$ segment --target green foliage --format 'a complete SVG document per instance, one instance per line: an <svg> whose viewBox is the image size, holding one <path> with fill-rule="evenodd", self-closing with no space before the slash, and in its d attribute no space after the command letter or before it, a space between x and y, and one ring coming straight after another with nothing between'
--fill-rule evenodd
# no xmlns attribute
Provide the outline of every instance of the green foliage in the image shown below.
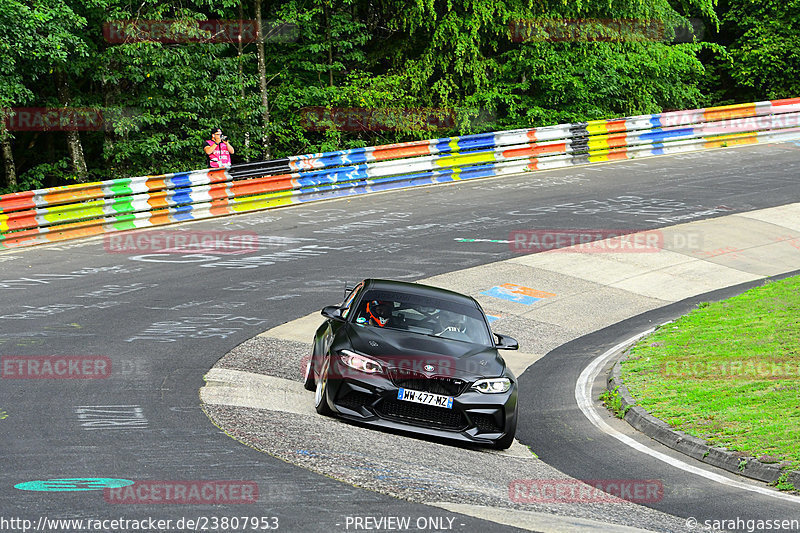
<svg viewBox="0 0 800 533"><path fill-rule="evenodd" d="M717 9L720 25L709 37L714 45L699 57L707 67L708 77L702 85L708 104L728 104L738 102L796 97L800 92L800 1L779 2L774 0L759 1L749 0L722 0Z"/></svg>
<svg viewBox="0 0 800 533"><path fill-rule="evenodd" d="M715 103L799 95L798 56L798 2L730 0L716 8L714 0L585 2L510 0L432 0L368 2L364 0L293 0L261 4L266 29L275 22L295 25L282 38L268 35L265 43L268 126L264 122L255 43L221 42L199 28L197 21L253 19L256 0L185 0L175 4L154 0L6 0L0 7L0 107L64 107L101 109L105 128L79 133L92 180L202 168L206 162L201 146L211 126L222 126L236 149L236 161L258 159L266 152L261 140L268 136L272 157L430 138L655 112ZM75 177L69 168L65 134L59 131L10 131L20 188L66 184ZM125 42L106 39L103 31L109 24L130 21L170 21L192 40L178 43L141 41L128 26ZM382 117L370 126L344 128L331 118L309 125L308 109L351 110ZM716 29L721 22L713 43L673 43L673 32L687 24L687 17L702 18L707 28ZM553 31L565 24L576 32L566 39Z"/></svg>
<svg viewBox="0 0 800 533"><path fill-rule="evenodd" d="M603 403L606 408L613 412L614 416L623 420L630 406L622 407L622 399L618 392L618 387L616 387L612 390L605 390L601 393L599 398Z"/></svg>
<svg viewBox="0 0 800 533"><path fill-rule="evenodd" d="M478 107L496 119L482 131L500 127L522 127L654 112L667 108L692 107L702 95L697 85L704 75L704 67L697 58L699 44L671 45L674 28L687 22L665 1L649 3L623 2L601 6L579 3L543 2L533 5L515 0L467 0L457 3L438 0L420 1L400 18L400 27L413 37L412 42L427 44L418 54L407 54L405 64L416 98L428 98L431 105ZM703 13L711 12L711 2L700 1L693 7ZM623 31L614 35L612 21L623 21ZM636 34L636 24L652 29L652 33ZM559 29L570 29L572 33L552 33Z"/></svg>
<svg viewBox="0 0 800 533"><path fill-rule="evenodd" d="M797 489L788 479L788 473L784 472L772 485L776 487L779 491L796 491Z"/></svg>
<svg viewBox="0 0 800 533"><path fill-rule="evenodd" d="M730 60L728 67L730 77L750 99L774 99L800 95L800 0L778 1L728 0L722 19L724 34L730 40L727 48Z"/></svg>

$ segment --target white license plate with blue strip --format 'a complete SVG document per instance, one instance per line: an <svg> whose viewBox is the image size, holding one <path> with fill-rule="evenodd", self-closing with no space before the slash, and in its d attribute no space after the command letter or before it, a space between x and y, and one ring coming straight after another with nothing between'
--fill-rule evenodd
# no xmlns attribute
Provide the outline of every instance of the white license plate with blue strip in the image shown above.
<svg viewBox="0 0 800 533"><path fill-rule="evenodd" d="M397 400L406 401L428 405L438 406L443 408L452 409L453 405L453 397L402 388L398 390Z"/></svg>

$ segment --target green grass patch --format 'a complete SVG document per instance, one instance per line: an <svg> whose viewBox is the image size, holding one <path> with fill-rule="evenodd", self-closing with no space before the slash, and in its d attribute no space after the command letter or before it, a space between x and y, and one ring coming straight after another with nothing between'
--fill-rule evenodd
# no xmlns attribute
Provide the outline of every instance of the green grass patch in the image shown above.
<svg viewBox="0 0 800 533"><path fill-rule="evenodd" d="M674 428L703 439L714 445L745 453L767 462L789 461L792 469L800 468L800 277L794 277L755 288L731 299L715 303L705 303L675 322L662 327L632 348L629 358L622 363L623 381L639 405Z"/></svg>
<svg viewBox="0 0 800 533"><path fill-rule="evenodd" d="M617 418L623 419L630 406L623 408L621 398L618 393L618 386L612 390L606 390L602 392L599 398L603 403L605 407L612 411Z"/></svg>
<svg viewBox="0 0 800 533"><path fill-rule="evenodd" d="M788 474L784 473L779 478L776 482L771 484L780 490L785 491L796 491L797 489L792 483L788 482Z"/></svg>

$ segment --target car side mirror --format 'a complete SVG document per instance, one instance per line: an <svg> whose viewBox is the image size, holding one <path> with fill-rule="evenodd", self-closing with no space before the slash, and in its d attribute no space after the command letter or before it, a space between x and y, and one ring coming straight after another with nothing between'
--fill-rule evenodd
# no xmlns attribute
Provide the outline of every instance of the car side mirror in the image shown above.
<svg viewBox="0 0 800 533"><path fill-rule="evenodd" d="M511 337L495 333L494 335L497 337L496 349L514 350L518 350L519 346L518 341Z"/></svg>
<svg viewBox="0 0 800 533"><path fill-rule="evenodd" d="M324 307L321 311L322 316L330 319L337 320L343 320L342 313L342 309L339 307L334 305L332 306L328 306Z"/></svg>

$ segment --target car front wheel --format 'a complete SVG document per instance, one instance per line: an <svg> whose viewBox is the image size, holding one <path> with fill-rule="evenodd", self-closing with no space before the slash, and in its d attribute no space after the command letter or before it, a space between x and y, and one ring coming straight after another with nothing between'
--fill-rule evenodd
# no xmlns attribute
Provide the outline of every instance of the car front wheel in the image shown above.
<svg viewBox="0 0 800 533"><path fill-rule="evenodd" d="M329 364L329 359L326 358L323 363L320 373L319 380L316 385L315 394L315 407L318 414L326 416L332 416L334 413L328 403L327 392L327 388Z"/></svg>
<svg viewBox="0 0 800 533"><path fill-rule="evenodd" d="M304 388L309 391L315 391L316 387L315 382L313 367L313 362L314 358L312 354L305 368L304 379Z"/></svg>
<svg viewBox="0 0 800 533"><path fill-rule="evenodd" d="M504 436L500 438L493 442L492 447L498 450L504 450L509 448L513 444L515 436L516 430L516 415L508 430Z"/></svg>

